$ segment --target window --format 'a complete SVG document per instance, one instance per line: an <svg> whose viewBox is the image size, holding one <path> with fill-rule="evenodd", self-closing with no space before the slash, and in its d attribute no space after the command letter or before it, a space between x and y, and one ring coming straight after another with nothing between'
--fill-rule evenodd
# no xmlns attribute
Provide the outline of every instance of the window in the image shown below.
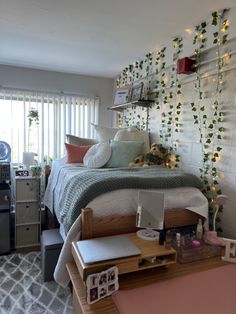
<svg viewBox="0 0 236 314"><path fill-rule="evenodd" d="M98 98L86 97L70 95L51 95L40 94L18 91L5 90L0 92L0 139L9 143L12 149L12 163L21 163L23 152L28 151L33 152L38 155L37 159L39 162L49 158L55 159L64 156L64 148L65 134L71 134L83 137L95 137L90 123L97 123L98 118L99 102ZM29 111L33 112L32 121L30 126L29 119Z"/></svg>

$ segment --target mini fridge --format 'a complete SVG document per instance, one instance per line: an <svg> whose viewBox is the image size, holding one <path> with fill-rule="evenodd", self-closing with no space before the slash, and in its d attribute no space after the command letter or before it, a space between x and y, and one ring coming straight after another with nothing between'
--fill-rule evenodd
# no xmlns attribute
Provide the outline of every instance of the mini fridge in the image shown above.
<svg viewBox="0 0 236 314"><path fill-rule="evenodd" d="M10 185L6 183L1 183L0 186L0 254L2 254L9 253L11 248L10 233L10 212L11 202L10 204L11 194Z"/></svg>

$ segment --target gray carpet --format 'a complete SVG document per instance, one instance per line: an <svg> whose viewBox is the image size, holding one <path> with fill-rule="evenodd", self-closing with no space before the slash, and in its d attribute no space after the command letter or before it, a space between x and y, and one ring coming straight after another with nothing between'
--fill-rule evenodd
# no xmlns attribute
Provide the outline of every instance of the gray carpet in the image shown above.
<svg viewBox="0 0 236 314"><path fill-rule="evenodd" d="M3 256L0 256L0 314L23 314L27 313L38 314L72 314L72 296L69 288L64 289L53 281L44 283L42 279L41 267L40 252L31 252L27 254L15 254Z"/></svg>

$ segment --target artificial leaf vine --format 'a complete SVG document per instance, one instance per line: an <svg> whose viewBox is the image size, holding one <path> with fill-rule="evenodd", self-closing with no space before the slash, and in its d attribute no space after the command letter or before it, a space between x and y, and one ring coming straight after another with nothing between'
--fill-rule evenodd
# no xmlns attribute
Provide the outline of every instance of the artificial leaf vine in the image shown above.
<svg viewBox="0 0 236 314"><path fill-rule="evenodd" d="M204 78L200 70L200 58L203 47L204 49L207 38L206 35L206 21L196 27L196 33L194 37L193 44L197 46L195 50L196 58L196 80L195 89L197 90L198 98L197 104L193 102L191 104L193 114L194 124L198 125L203 158L200 170L200 175L204 184L204 190L203 190L209 201L209 209L210 227L211 225L214 212L216 208L216 196L222 192L219 186L218 177L217 163L220 159L220 153L222 149L220 144L223 138L224 128L222 125L224 114L222 110L221 98L222 88L224 81L223 75L224 59L224 55L221 48L227 41L227 34L226 32L229 26L229 23L225 16L228 10L224 10L221 12L212 12L212 25L218 29L213 32L213 43L216 47L216 51L217 59L216 63L217 71L215 80L215 89L211 98L212 104L208 109L204 104L204 91L202 87L202 80ZM220 218L218 217L216 222L220 222ZM222 211L222 207L219 209Z"/></svg>
<svg viewBox="0 0 236 314"><path fill-rule="evenodd" d="M221 193L218 181L218 177L217 162L219 161L222 149L221 142L224 137L224 112L222 108L221 95L224 83L223 69L224 65L224 53L222 47L227 43L228 35L229 22L226 17L228 10L224 10L221 12L213 12L211 22L203 22L196 26L193 37L193 41L196 63L196 79L195 88L197 96L197 100L191 102L191 108L193 119L193 123L197 126L202 152L202 164L200 168L200 175L204 184L204 191L209 200L211 214L214 209L216 195ZM182 86L181 81L176 73L176 63L180 56L183 46L182 38L177 37L172 40L173 58L173 65L167 67L166 55L168 49L165 47L154 53L148 52L143 60L137 61L125 68L117 80L117 88L129 84L131 85L138 81L142 80L146 81L146 94L155 100L155 106L151 111L158 110L161 117L159 135L163 143L172 144L172 149L175 150L176 138L181 130L182 98ZM211 102L207 107L205 80L201 65L203 53L209 40L208 31L210 24L213 29L212 33L213 39L212 43L215 47L217 55L216 62L216 67L217 73L211 86L215 86L214 94L207 100ZM144 129L150 117L146 108L139 109L134 106L123 114L123 124L128 126L137 125L140 129Z"/></svg>

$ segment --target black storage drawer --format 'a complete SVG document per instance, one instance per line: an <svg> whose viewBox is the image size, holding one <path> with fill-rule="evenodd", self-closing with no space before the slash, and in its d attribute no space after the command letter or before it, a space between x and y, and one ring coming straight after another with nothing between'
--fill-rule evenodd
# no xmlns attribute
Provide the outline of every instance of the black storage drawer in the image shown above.
<svg viewBox="0 0 236 314"><path fill-rule="evenodd" d="M0 187L0 212L3 211L10 210L10 189L1 189Z"/></svg>
<svg viewBox="0 0 236 314"><path fill-rule="evenodd" d="M8 212L1 212L0 215L0 254L4 254L10 252L10 213Z"/></svg>

